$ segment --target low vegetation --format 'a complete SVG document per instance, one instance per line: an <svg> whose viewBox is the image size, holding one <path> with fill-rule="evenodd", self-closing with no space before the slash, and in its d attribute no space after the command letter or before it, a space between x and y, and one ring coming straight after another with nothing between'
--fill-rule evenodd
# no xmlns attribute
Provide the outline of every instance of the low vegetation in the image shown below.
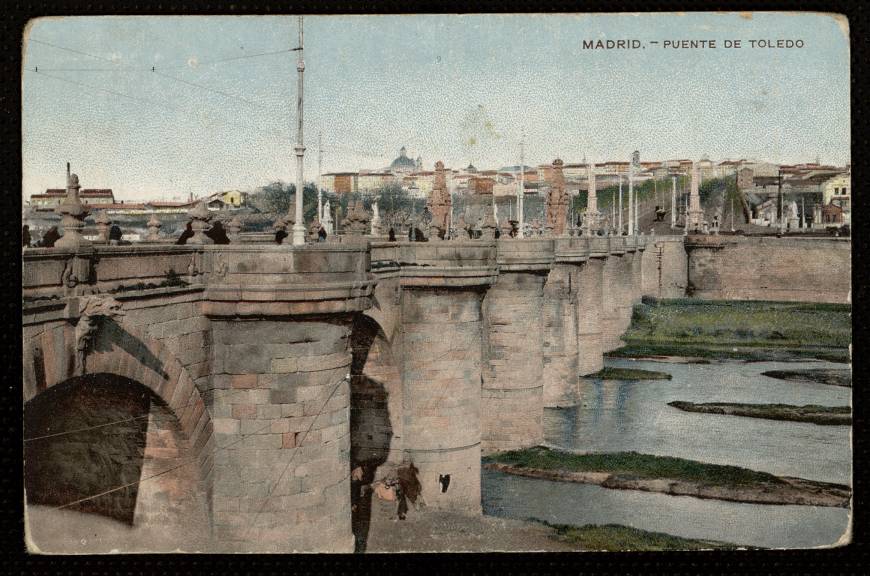
<svg viewBox="0 0 870 576"><path fill-rule="evenodd" d="M616 524L579 526L541 522L554 530L554 537L559 540L577 546L579 550L594 551L680 551L703 550L734 550L747 547L722 542L684 538L658 532L652 532Z"/></svg>
<svg viewBox="0 0 870 576"><path fill-rule="evenodd" d="M578 454L540 447L493 455L484 460L483 468L515 475L553 481L593 484L609 489L633 490L699 498L762 504L783 504L849 508L852 493L850 486L769 474L733 466L711 464L679 458L641 454L633 452Z"/></svg>
<svg viewBox="0 0 870 576"><path fill-rule="evenodd" d="M635 381L638 380L660 380L664 379L668 380L673 379L671 375L665 372L637 369L610 367L606 367L598 372L587 376L584 378L607 380Z"/></svg>
<svg viewBox="0 0 870 576"><path fill-rule="evenodd" d="M814 383L847 387L852 387L852 379L851 370L847 369L827 369L823 368L821 369L776 370L763 372L762 375L774 378L792 381Z"/></svg>
<svg viewBox="0 0 870 576"><path fill-rule="evenodd" d="M728 415L777 420L812 423L822 425L850 425L852 421L850 406L834 406L806 405L800 406L781 404L711 403L698 403L679 401L673 401L668 404L683 411L710 414Z"/></svg>
<svg viewBox="0 0 870 576"><path fill-rule="evenodd" d="M518 467L548 470L562 470L576 472L600 472L636 478L657 479L663 478L693 482L700 482L710 485L745 485L762 483L769 484L779 484L783 481L775 475L734 466L711 464L675 457L648 455L635 452L597 453L578 454L539 446L532 448L501 453L488 457L487 461L500 463Z"/></svg>
<svg viewBox="0 0 870 576"><path fill-rule="evenodd" d="M784 360L800 358L819 358L839 362L849 362L848 347L851 342L851 306L844 304L826 304L753 301L701 301L689 299L659 300L645 297L642 303L634 307L631 327L622 337L627 346L611 355L618 356L690 356L704 358L762 360Z"/></svg>

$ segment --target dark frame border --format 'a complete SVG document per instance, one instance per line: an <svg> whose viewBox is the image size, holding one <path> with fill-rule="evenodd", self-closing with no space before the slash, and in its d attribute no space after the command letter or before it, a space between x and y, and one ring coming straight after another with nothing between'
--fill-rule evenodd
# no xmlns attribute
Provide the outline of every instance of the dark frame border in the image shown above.
<svg viewBox="0 0 870 576"><path fill-rule="evenodd" d="M854 358L856 386L853 390L853 466L854 472L853 543L836 549L745 552L663 553L489 554L332 555L257 556L253 555L191 555L31 556L24 551L21 420L19 363L20 353L20 291L21 269L19 232L21 167L21 39L27 20L41 16L121 14L129 15L346 13L469 12L588 12L801 10L843 13L849 17L851 38L852 160L855 179L865 183L868 122L866 95L862 79L870 41L867 10L855 3L810 1L726 2L604 2L600 0L582 3L548 0L532 4L515 0L466 2L419 0L413 3L394 0L361 1L241 2L178 0L168 4L159 0L18 2L5 8L0 19L2 38L2 91L0 101L0 134L5 160L0 166L4 192L13 201L0 204L7 225L0 237L7 259L7 273L0 276L8 313L1 346L15 368L2 376L3 407L0 417L5 432L0 460L8 472L0 477L0 497L5 508L0 519L7 552L0 561L4 572L24 574L69 573L173 573L192 574L219 572L270 574L312 572L323 574L344 574L354 572L401 573L411 571L456 572L549 573L554 571L676 574L770 572L846 574L862 573L870 563L867 550L865 469L868 455L865 433L867 392L862 390L865 350L863 330L868 292L868 266L853 267ZM868 238L863 220L853 224L853 259L862 264Z"/></svg>

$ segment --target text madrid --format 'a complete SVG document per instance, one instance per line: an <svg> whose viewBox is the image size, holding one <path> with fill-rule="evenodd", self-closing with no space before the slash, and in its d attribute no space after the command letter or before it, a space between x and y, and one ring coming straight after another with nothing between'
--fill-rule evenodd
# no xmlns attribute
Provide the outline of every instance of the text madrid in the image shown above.
<svg viewBox="0 0 870 576"><path fill-rule="evenodd" d="M678 40L648 41L647 43L653 47L660 47L668 49L700 49L731 48L804 48L804 40L778 39L774 40L764 39L755 39L745 40L735 39L733 40ZM643 49L647 47L639 40L632 39L628 40L582 40L582 49L602 49L606 50L617 49Z"/></svg>

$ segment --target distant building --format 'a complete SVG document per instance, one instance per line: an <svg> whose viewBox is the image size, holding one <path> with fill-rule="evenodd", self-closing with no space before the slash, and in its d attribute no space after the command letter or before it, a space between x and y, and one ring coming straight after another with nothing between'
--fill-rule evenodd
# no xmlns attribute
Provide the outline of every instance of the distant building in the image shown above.
<svg viewBox="0 0 870 576"><path fill-rule="evenodd" d="M403 145L399 152L399 156L394 159L389 166L388 171L395 174L400 173L409 173L421 170L422 168L422 162L419 157L416 161L407 156L407 150Z"/></svg>
<svg viewBox="0 0 870 576"><path fill-rule="evenodd" d="M324 190L340 194L354 193L358 191L358 172L336 172L332 173L323 174L321 184Z"/></svg>
<svg viewBox="0 0 870 576"><path fill-rule="evenodd" d="M826 181L822 186L823 198L823 202L825 206L835 206L840 208L842 217L841 223L851 225L851 173L838 175Z"/></svg>
<svg viewBox="0 0 870 576"><path fill-rule="evenodd" d="M57 206L61 204L66 196L66 189L47 189L43 194L32 194L30 198L30 204L37 210L52 210ZM112 189L82 189L79 193L80 200L84 205L101 204L113 204L115 200Z"/></svg>

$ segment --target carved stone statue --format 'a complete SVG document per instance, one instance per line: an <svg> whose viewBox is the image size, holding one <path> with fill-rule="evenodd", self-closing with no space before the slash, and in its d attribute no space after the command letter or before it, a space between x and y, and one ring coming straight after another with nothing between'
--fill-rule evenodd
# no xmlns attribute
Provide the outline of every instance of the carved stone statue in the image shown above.
<svg viewBox="0 0 870 576"><path fill-rule="evenodd" d="M105 295L90 295L80 299L81 314L75 328L76 358L76 363L75 367L76 375L81 376L85 374L85 364L86 356L90 350L102 319L121 316L125 314L121 308L121 304L112 297Z"/></svg>

